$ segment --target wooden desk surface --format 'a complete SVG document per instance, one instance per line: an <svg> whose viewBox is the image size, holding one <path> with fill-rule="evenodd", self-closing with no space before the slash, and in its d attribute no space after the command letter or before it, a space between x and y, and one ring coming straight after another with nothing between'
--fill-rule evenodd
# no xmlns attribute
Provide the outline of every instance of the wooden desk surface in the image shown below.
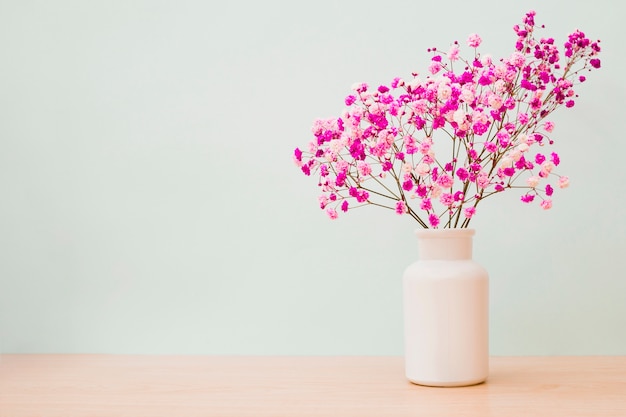
<svg viewBox="0 0 626 417"><path fill-rule="evenodd" d="M0 355L0 417L43 416L47 417L100 416L133 417L256 416L360 416L390 417L394 416L517 417L626 416L626 356L614 357L492 357L490 363L490 376L486 384L461 388L436 388L413 385L404 378L402 357L230 357L208 356L92 355Z"/></svg>

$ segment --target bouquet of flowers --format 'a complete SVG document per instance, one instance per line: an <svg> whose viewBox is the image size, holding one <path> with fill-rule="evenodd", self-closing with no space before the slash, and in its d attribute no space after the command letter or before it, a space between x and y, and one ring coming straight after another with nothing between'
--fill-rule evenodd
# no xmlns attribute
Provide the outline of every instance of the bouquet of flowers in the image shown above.
<svg viewBox="0 0 626 417"><path fill-rule="evenodd" d="M509 57L496 61L478 51L482 39L476 34L470 35L466 43L473 53L469 60L460 55L461 46L456 41L445 53L434 47L427 51L432 54L426 77L413 73L411 79L394 78L390 84L372 88L366 83L355 83L352 93L345 98L346 109L340 117L315 120L312 130L314 137L306 149L295 148L294 161L305 175L318 177L321 190L319 205L332 220L341 212L368 205L388 208L400 215L409 215L425 228L445 228L468 227L479 203L488 197L516 188L523 203L538 202L542 209L551 209L554 189L568 187L569 177L553 172L560 162L559 154L546 150L553 142L550 136L555 126L548 118L558 107L572 108L576 99L575 86L585 81L585 72L599 68L600 41L592 41L579 29L569 35L561 52L552 38L536 38L535 11L525 14L522 25L513 26L516 35L515 50Z"/></svg>

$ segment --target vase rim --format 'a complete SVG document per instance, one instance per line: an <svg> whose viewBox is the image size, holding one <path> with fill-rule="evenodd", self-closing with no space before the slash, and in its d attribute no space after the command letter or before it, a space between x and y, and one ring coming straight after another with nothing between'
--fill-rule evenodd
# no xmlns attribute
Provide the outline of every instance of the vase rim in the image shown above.
<svg viewBox="0 0 626 417"><path fill-rule="evenodd" d="M467 228L447 228L445 229L417 229L415 233L417 237L430 238L440 238L463 237L472 237L475 233L475 229Z"/></svg>

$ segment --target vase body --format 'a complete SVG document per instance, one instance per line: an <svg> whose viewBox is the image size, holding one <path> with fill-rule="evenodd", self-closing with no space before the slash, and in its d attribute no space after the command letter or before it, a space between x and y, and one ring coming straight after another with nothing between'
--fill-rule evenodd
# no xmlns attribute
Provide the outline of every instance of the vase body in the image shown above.
<svg viewBox="0 0 626 417"><path fill-rule="evenodd" d="M485 381L488 375L489 351L488 344L488 297L489 287L487 270L472 260L472 241L474 229L426 229L416 231L418 243L418 260L405 270L403 278L403 294L406 377L413 383L431 386L463 386L477 384Z"/></svg>

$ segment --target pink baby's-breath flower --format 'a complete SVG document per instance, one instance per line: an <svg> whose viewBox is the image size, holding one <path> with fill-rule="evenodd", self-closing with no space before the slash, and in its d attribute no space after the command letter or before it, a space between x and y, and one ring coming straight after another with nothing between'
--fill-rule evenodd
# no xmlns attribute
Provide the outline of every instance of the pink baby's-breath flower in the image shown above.
<svg viewBox="0 0 626 417"><path fill-rule="evenodd" d="M542 154L539 153L535 155L535 162L538 164L542 164L546 159L546 157Z"/></svg>
<svg viewBox="0 0 626 417"><path fill-rule="evenodd" d="M544 124L544 129L549 133L553 131L554 127L554 123L550 121L546 121Z"/></svg>
<svg viewBox="0 0 626 417"><path fill-rule="evenodd" d="M394 78L391 84L392 88L396 88L401 87L405 85L404 80L398 77L397 77L395 78Z"/></svg>
<svg viewBox="0 0 626 417"><path fill-rule="evenodd" d="M337 211L334 208L330 207L325 211L330 219L333 220L337 219L338 215Z"/></svg>
<svg viewBox="0 0 626 417"><path fill-rule="evenodd" d="M425 198L421 201L420 206L420 208L425 211L429 211L432 210L432 204L430 199L429 198Z"/></svg>
<svg viewBox="0 0 626 417"><path fill-rule="evenodd" d="M463 213L466 218L471 218L475 215L476 211L476 208L474 207L468 207L464 209Z"/></svg>
<svg viewBox="0 0 626 417"><path fill-rule="evenodd" d="M356 83L352 85L352 90L357 92L360 93L366 92L368 89L368 84L366 83Z"/></svg>
<svg viewBox="0 0 626 417"><path fill-rule="evenodd" d="M481 37L477 34L473 33L475 34L470 34L467 40L467 43L469 47L475 48L479 47L482 41Z"/></svg>
<svg viewBox="0 0 626 417"><path fill-rule="evenodd" d="M542 209L547 210L551 208L552 206L552 200L548 199L541 201L540 205Z"/></svg>
<svg viewBox="0 0 626 417"><path fill-rule="evenodd" d="M561 188L567 188L569 185L569 177L565 176L561 176L558 181L558 187Z"/></svg>
<svg viewBox="0 0 626 417"><path fill-rule="evenodd" d="M457 169L456 174L458 178L462 181L466 181L467 180L469 176L469 172L463 167L461 167Z"/></svg>
<svg viewBox="0 0 626 417"><path fill-rule="evenodd" d="M357 169L359 173L360 176L365 177L371 174L372 170L371 166L368 163L364 161L359 161L357 164Z"/></svg>
<svg viewBox="0 0 626 417"><path fill-rule="evenodd" d="M493 142L486 142L484 145L485 150L488 152L493 153L497 151L497 144Z"/></svg>
<svg viewBox="0 0 626 417"><path fill-rule="evenodd" d="M443 206L451 206L454 202L454 198L452 194L448 193L442 193L439 200Z"/></svg>
<svg viewBox="0 0 626 417"><path fill-rule="evenodd" d="M442 68L442 66L440 62L436 61L431 61L430 65L429 66L429 72L434 75L435 74L437 74Z"/></svg>
<svg viewBox="0 0 626 417"><path fill-rule="evenodd" d="M395 212L400 215L401 215L407 212L407 208L405 203L401 200L400 200L396 202Z"/></svg>
<svg viewBox="0 0 626 417"><path fill-rule="evenodd" d="M457 45L454 45L450 47L450 48L447 55L449 60L451 61L455 61L459 59L459 53L460 51Z"/></svg>
<svg viewBox="0 0 626 417"><path fill-rule="evenodd" d="M325 195L320 195L318 198L319 204L321 209L327 208L326 207L329 201L329 198Z"/></svg>
<svg viewBox="0 0 626 417"><path fill-rule="evenodd" d="M524 113L519 113L517 119L520 124L523 125L527 124L529 120L529 118L528 114Z"/></svg>
<svg viewBox="0 0 626 417"><path fill-rule="evenodd" d="M451 188L454 182L452 177L446 174L442 174L437 178L437 182L440 186L444 188Z"/></svg>
<svg viewBox="0 0 626 417"><path fill-rule="evenodd" d="M432 227L435 228L439 225L440 221L437 215L433 214L430 214L429 217L429 222Z"/></svg>

